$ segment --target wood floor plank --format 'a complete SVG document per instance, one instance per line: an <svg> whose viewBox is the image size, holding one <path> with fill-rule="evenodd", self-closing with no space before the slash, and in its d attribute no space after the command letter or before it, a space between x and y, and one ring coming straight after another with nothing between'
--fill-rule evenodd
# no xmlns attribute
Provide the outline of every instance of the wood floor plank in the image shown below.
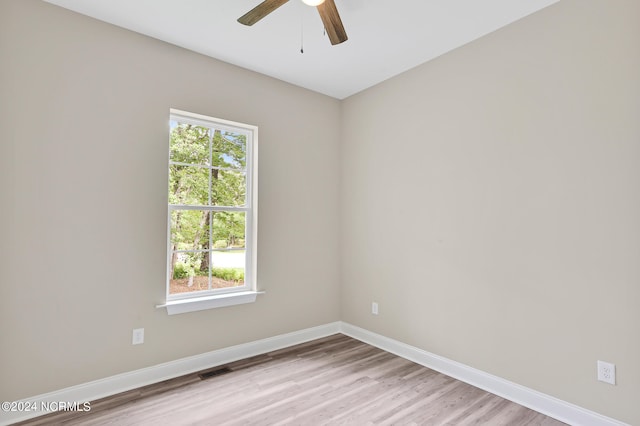
<svg viewBox="0 0 640 426"><path fill-rule="evenodd" d="M514 403L341 334L227 364L227 372L203 380L198 373L191 374L92 402L90 412L61 412L24 422L18 425L63 425L67 426L214 425L358 425L479 425L558 426L562 423Z"/></svg>

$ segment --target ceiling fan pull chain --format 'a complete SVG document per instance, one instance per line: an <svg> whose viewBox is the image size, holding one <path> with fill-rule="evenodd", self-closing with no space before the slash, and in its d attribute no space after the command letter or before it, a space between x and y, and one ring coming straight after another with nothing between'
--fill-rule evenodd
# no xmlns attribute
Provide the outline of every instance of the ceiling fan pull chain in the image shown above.
<svg viewBox="0 0 640 426"><path fill-rule="evenodd" d="M303 38L304 30L304 17L303 13L300 14L301 18L301 44L300 53L303 54L304 52L304 46L303 48L304 40L304 36Z"/></svg>

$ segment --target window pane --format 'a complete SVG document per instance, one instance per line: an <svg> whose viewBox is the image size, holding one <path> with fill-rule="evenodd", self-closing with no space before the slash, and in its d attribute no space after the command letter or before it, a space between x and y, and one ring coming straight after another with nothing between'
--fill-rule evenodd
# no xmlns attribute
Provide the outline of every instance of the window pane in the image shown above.
<svg viewBox="0 0 640 426"><path fill-rule="evenodd" d="M220 250L245 249L246 216L245 212L235 212L219 211L213 213L213 250Z"/></svg>
<svg viewBox="0 0 640 426"><path fill-rule="evenodd" d="M210 233L209 230L210 226L211 212L199 210L173 210L171 213L171 251L182 250L209 250Z"/></svg>
<svg viewBox="0 0 640 426"><path fill-rule="evenodd" d="M242 212L214 212L213 241L213 249L211 253L212 283L212 288L225 288L239 286L244 284L246 260L245 247L246 213Z"/></svg>
<svg viewBox="0 0 640 426"><path fill-rule="evenodd" d="M170 160L176 162L209 165L210 152L209 148L210 130L205 127L188 124L179 123L175 121L171 121L170 146Z"/></svg>
<svg viewBox="0 0 640 426"><path fill-rule="evenodd" d="M244 206L246 203L246 178L245 174L240 172L212 169L212 205L223 206Z"/></svg>
<svg viewBox="0 0 640 426"><path fill-rule="evenodd" d="M243 285L245 280L245 273L246 255L245 250L229 250L223 251L213 250L211 253L211 259L212 279L211 284L213 289L235 287Z"/></svg>
<svg viewBox="0 0 640 426"><path fill-rule="evenodd" d="M171 266L169 288L169 294L174 294L209 290L209 279L208 266L206 261L209 257L209 252L187 252L185 253L173 253L171 261Z"/></svg>
<svg viewBox="0 0 640 426"><path fill-rule="evenodd" d="M212 165L223 168L231 168L244 170L246 167L246 136L244 135L228 132L215 131L214 134L212 148L213 148Z"/></svg>
<svg viewBox="0 0 640 426"><path fill-rule="evenodd" d="M169 204L188 205L208 205L209 201L209 174L211 170L205 167L189 166L169 165Z"/></svg>

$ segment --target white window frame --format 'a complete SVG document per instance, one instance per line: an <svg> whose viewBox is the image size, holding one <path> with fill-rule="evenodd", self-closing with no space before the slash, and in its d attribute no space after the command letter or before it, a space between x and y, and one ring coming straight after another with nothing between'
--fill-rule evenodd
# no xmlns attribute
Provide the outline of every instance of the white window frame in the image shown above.
<svg viewBox="0 0 640 426"><path fill-rule="evenodd" d="M167 252L166 275L166 302L157 306L158 308L165 307L169 315L246 303L254 302L258 293L256 276L257 268L257 197L258 193L257 176L257 155L258 127L250 125L193 113L176 109L170 109L170 121L176 121L205 127L217 130L228 131L246 136L246 204L242 206L213 206L173 205L168 203L167 216ZM171 211L176 210L187 210L190 209L212 211L240 211L245 213L245 284L241 286L188 293L170 294L170 265L172 256L171 245ZM214 250L211 241L210 250ZM168 164L172 165L170 157Z"/></svg>

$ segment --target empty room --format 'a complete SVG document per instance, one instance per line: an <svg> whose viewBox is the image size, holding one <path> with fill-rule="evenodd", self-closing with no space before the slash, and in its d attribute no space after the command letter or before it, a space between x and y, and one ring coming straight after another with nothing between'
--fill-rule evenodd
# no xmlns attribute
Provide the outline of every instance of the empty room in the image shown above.
<svg viewBox="0 0 640 426"><path fill-rule="evenodd" d="M640 425L640 1L629 0L0 0L0 96L2 235L0 301L0 424L135 425L287 425Z"/></svg>

